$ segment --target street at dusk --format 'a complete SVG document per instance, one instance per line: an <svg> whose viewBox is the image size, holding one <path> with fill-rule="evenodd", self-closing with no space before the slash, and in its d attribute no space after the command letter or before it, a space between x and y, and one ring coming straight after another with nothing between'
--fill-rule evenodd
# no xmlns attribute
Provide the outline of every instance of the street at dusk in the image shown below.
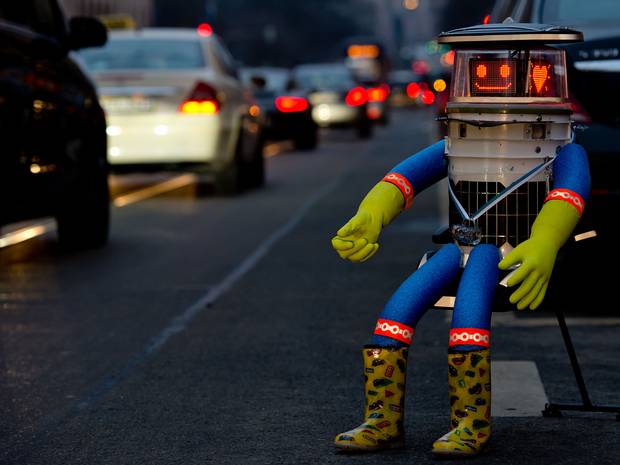
<svg viewBox="0 0 620 465"><path fill-rule="evenodd" d="M0 172L4 205L0 210L0 465L167 465L428 464L437 462L510 465L616 465L620 454L620 317L613 288L617 281L614 218L618 208L617 166L618 106L601 104L594 93L616 86L620 28L611 31L594 13L577 25L578 1L485 1L467 11L455 2L347 0L339 6L316 0L297 31L283 20L301 15L305 7L216 2L101 2L53 0L49 7L70 19L65 40L42 26L47 10L31 0L18 7L0 6L0 133L6 142ZM329 14L315 45L310 26ZM345 5L368 8L375 16L354 15ZM235 21L231 5L244 10Z"/></svg>

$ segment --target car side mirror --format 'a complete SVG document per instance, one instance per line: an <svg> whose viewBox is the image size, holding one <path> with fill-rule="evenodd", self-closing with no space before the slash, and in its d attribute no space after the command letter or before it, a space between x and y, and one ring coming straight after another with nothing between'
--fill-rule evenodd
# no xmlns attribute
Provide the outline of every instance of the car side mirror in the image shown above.
<svg viewBox="0 0 620 465"><path fill-rule="evenodd" d="M107 28L98 19L90 17L72 17L69 22L69 46L71 50L77 50L92 47L100 47L106 44L108 37Z"/></svg>

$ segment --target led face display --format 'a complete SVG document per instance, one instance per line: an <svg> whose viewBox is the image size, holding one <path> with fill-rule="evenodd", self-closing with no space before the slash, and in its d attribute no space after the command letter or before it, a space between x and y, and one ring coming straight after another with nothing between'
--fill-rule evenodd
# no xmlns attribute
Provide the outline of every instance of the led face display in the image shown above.
<svg viewBox="0 0 620 465"><path fill-rule="evenodd" d="M517 60L503 59L492 59L482 60L472 59L470 62L470 72L471 96L514 96L517 92Z"/></svg>
<svg viewBox="0 0 620 465"><path fill-rule="evenodd" d="M450 91L450 98L472 98L481 102L486 98L492 98L496 101L516 102L519 97L523 103L527 99L531 102L545 102L552 98L556 101L568 98L566 59L564 50L553 49L545 47L540 49L484 50L456 50L452 85Z"/></svg>

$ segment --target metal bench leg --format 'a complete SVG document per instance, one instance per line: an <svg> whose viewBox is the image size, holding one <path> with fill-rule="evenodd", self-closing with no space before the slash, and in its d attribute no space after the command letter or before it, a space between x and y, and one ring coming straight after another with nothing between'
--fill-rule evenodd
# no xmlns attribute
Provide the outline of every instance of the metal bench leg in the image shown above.
<svg viewBox="0 0 620 465"><path fill-rule="evenodd" d="M575 378L581 396L582 404L564 404L550 403L546 405L542 413L546 417L560 417L562 411L597 412L608 413L616 413L616 420L620 421L620 406L604 406L592 404L574 347L563 313L556 311L556 315L565 345L571 364Z"/></svg>

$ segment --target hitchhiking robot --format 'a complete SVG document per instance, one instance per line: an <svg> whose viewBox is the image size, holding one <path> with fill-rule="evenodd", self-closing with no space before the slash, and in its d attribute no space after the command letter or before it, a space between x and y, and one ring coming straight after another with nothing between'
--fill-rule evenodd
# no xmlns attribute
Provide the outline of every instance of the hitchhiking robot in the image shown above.
<svg viewBox="0 0 620 465"><path fill-rule="evenodd" d="M453 283L458 282L449 340L448 360L449 400L451 408L450 430L433 443L432 451L437 457L472 456L481 452L491 437L490 324L494 295L500 281L505 280L508 287L519 286L508 298L519 309L537 309L543 301L558 251L568 239L583 213L590 186L587 156L582 147L574 143L568 94L565 51L549 45L583 41L581 32L555 26L509 23L458 29L439 35L439 42L451 45L456 50L450 97L447 106L448 136L397 165L364 197L355 216L338 231L331 243L341 257L354 262L364 262L376 253L378 235L400 212L409 208L417 194L448 175L449 181L450 216L450 242L427 259L395 292L380 313L370 344L363 349L366 400L364 421L358 428L336 435L335 446L344 450L373 451L404 445L403 421L407 354L420 319L439 300Z"/></svg>

